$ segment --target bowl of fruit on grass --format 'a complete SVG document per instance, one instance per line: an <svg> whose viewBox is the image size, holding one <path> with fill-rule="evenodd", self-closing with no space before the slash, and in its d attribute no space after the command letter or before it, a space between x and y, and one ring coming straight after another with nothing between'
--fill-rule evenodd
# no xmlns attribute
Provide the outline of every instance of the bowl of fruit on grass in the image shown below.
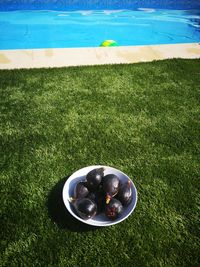
<svg viewBox="0 0 200 267"><path fill-rule="evenodd" d="M110 226L121 222L127 218L135 209L137 201L137 191L135 186L131 179L124 173L114 168L107 166L99 166L88 166L77 171L70 176L65 183L63 189L63 200L67 209L75 218L84 223L95 226Z"/></svg>

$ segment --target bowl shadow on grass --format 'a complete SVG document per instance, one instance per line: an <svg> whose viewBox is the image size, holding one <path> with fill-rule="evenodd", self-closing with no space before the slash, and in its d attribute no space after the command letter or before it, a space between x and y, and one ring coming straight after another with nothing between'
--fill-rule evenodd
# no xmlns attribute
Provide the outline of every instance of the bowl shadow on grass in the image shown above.
<svg viewBox="0 0 200 267"><path fill-rule="evenodd" d="M48 212L49 216L54 223L61 229L67 229L74 232L81 232L90 231L98 229L98 227L88 225L83 223L79 221L70 214L64 204L62 197L62 193L63 187L66 181L69 177L69 176L63 178L53 187L48 196L47 203Z"/></svg>

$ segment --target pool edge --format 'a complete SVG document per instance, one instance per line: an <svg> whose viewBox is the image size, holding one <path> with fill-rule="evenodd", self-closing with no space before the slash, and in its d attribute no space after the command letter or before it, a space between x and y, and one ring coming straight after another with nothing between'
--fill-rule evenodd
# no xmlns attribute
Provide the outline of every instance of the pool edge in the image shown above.
<svg viewBox="0 0 200 267"><path fill-rule="evenodd" d="M38 49L7 50L0 50L0 69L43 68L61 67L78 66L98 65L113 64L126 64L142 62L149 62L155 60L160 60L174 58L186 58L184 59L200 58L200 43L188 43L186 44L165 44L159 45L137 46L102 47L92 48L60 48Z"/></svg>

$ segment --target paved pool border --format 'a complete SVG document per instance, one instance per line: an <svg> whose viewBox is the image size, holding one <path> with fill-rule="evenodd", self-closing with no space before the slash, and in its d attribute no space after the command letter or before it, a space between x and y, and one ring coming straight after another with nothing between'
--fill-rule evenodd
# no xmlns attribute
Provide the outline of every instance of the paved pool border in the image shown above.
<svg viewBox="0 0 200 267"><path fill-rule="evenodd" d="M200 58L200 43L191 43L189 44L151 45L147 46L131 46L109 47L85 48L61 48L37 49L15 50L0 50L0 69L9 69L32 68L40 68L76 66L96 65L113 64L125 64L141 62L146 62L156 60L160 60L172 58Z"/></svg>

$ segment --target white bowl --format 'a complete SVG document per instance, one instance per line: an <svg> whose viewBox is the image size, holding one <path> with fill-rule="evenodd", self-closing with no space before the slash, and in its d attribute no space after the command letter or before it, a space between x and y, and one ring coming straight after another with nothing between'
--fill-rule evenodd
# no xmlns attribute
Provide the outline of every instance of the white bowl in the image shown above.
<svg viewBox="0 0 200 267"><path fill-rule="evenodd" d="M92 225L95 226L108 226L116 224L121 222L124 220L132 213L136 206L137 200L137 191L135 186L131 179L125 174L122 172L114 168L107 166L103 166L97 165L95 166L89 166L81 169L72 174L67 180L64 185L63 190L63 200L66 207L69 212L78 220L86 224ZM124 183L130 179L133 193L133 197L131 203L126 207L124 207L122 214L115 220L113 221L109 220L102 212L91 219L87 220L83 219L77 215L74 208L72 203L70 202L70 198L73 197L75 184L76 185L79 181L84 181L88 172L96 168L101 168L99 167L103 167L105 168L104 175L110 174L114 174L118 176L121 182Z"/></svg>

